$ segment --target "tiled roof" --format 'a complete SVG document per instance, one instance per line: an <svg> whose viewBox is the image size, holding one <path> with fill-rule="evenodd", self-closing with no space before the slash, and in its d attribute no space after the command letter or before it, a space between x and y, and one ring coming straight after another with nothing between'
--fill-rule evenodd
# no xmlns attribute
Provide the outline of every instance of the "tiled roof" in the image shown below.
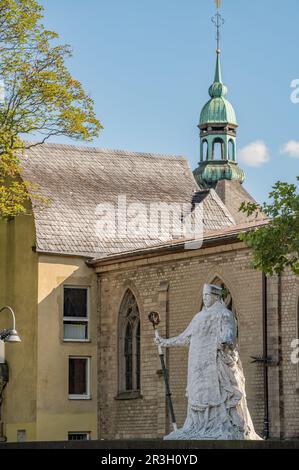
<svg viewBox="0 0 299 470"><path fill-rule="evenodd" d="M257 218L255 213L250 216L239 210L241 205L243 202L250 203L257 203L254 199L248 192L244 187L244 186L237 181L225 180L219 180L215 189L215 190L218 195L224 203L226 207L232 215L236 223L236 224L240 224L245 223L252 221L266 220L267 219L266 215L259 211Z"/></svg>
<svg viewBox="0 0 299 470"><path fill-rule="evenodd" d="M45 144L41 146L31 147L22 158L23 178L38 186L37 192L48 200L47 204L40 202L34 202L33 206L36 228L36 247L39 252L82 255L89 257L99 257L104 255L143 248L165 241L165 236L149 237L122 238L119 234L105 238L97 236L96 229L99 218L96 212L98 204L112 204L115 208L119 195L126 195L127 204L140 202L147 205L154 202L175 203L184 204L189 203L200 194L187 161L184 157L180 157L110 150L58 144ZM216 230L234 225L234 220L214 190L205 193L203 198L205 230ZM109 223L114 221L114 213L109 210Z"/></svg>
<svg viewBox="0 0 299 470"><path fill-rule="evenodd" d="M193 198L193 203L203 203L204 205L203 217L204 227L205 231L215 230L219 230L225 227L235 224L235 221L231 214L215 191L213 189L207 190L200 190L194 193Z"/></svg>

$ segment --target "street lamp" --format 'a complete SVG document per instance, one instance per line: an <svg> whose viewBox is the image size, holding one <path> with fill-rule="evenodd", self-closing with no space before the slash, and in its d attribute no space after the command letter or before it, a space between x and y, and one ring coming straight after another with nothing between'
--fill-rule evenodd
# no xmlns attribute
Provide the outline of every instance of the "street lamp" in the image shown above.
<svg viewBox="0 0 299 470"><path fill-rule="evenodd" d="M10 342L12 343L17 342L21 342L21 340L16 330L15 325L16 321L15 320L15 316L14 312L12 308L8 306L5 306L0 309L0 313L5 310L9 310L13 318L13 327L9 329L0 330L0 340L4 341L5 342Z"/></svg>
<svg viewBox="0 0 299 470"><path fill-rule="evenodd" d="M7 309L11 313L13 320L13 324L11 328L0 330L0 442L5 442L6 438L3 433L4 425L2 419L1 412L3 397L4 390L9 380L9 374L8 365L5 359L5 343L15 343L22 342L16 330L15 322L15 316L14 312L12 308L8 306L3 306L5 307L0 308L0 313Z"/></svg>

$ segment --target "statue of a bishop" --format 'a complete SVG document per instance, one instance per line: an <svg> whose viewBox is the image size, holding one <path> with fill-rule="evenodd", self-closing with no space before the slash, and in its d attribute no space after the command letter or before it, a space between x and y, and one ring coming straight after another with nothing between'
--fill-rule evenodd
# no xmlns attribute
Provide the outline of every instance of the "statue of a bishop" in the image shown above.
<svg viewBox="0 0 299 470"><path fill-rule="evenodd" d="M235 315L227 309L221 297L222 289L218 286L205 284L203 294L204 307L193 319L185 331L177 337L169 339L163 339L157 335L156 342L163 347L182 345L189 345L188 372L187 389L188 407L186 420L182 428L174 431L164 438L168 440L257 440L261 439L255 432L246 401L245 386L245 381L241 363L236 346L237 338L237 327Z"/></svg>

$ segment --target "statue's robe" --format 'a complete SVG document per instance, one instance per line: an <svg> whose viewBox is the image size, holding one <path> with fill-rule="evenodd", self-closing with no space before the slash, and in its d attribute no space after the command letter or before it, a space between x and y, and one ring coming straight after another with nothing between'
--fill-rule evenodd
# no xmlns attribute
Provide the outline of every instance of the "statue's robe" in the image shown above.
<svg viewBox="0 0 299 470"><path fill-rule="evenodd" d="M237 326L235 316L221 301L217 301L209 308L204 307L202 311L195 315L187 329L178 337L162 341L162 346L182 345L189 344L188 372L188 378L186 394L188 398L188 414L183 428L171 434L164 439L202 439L249 440L260 439L254 430L251 418L247 407L245 391L245 381L241 363L236 347L237 333Z"/></svg>

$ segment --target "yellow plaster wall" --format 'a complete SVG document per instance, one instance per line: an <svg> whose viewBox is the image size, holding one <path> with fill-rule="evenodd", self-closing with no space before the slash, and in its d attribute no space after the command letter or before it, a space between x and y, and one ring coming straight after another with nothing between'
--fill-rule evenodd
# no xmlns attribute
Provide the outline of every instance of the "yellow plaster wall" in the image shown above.
<svg viewBox="0 0 299 470"><path fill-rule="evenodd" d="M90 432L92 440L97 438L97 391L96 387L97 359L96 291L97 289L96 276L92 270L87 267L83 259L75 258L38 255L31 249L35 244L35 230L33 218L29 216L22 216L8 222L0 221L0 305L10 305L16 312L17 328L22 340L21 344L6 344L6 356L10 371L10 379L4 394L2 418L4 422L4 433L10 443L16 441L18 430L26 430L26 441L43 440L67 440L69 432ZM91 312L90 327L91 339L90 343L66 343L62 341L62 296L64 284L75 286L90 286ZM68 400L68 356L86 356L91 358L91 400ZM3 312L0 317L0 329L10 326L10 315Z"/></svg>
<svg viewBox="0 0 299 470"><path fill-rule="evenodd" d="M91 432L91 439L97 439L97 323L96 317L97 307L96 297L97 293L97 283L96 276L92 269L87 267L84 260L79 258L60 257L40 255L38 267L39 284L38 289L38 370L37 393L37 440L66 440L69 432ZM90 342L63 342L63 285L90 287ZM68 400L68 356L85 356L91 358L91 400Z"/></svg>
<svg viewBox="0 0 299 470"><path fill-rule="evenodd" d="M6 245L6 241L7 223L3 221L0 220L0 306L4 305L6 298L5 300L6 282L6 252L7 254Z"/></svg>
<svg viewBox="0 0 299 470"><path fill-rule="evenodd" d="M25 430L26 432L26 441L31 442L35 441L36 439L36 423L35 421L31 423L25 422L12 423L7 423L5 427L6 428L5 435L7 439L8 442L16 442L17 440L18 431L21 430Z"/></svg>
<svg viewBox="0 0 299 470"><path fill-rule="evenodd" d="M16 326L23 342L16 344L5 344L6 357L9 367L9 382L5 390L2 411L2 418L4 422L4 433L11 442L17 439L17 430L26 430L26 435L35 440L36 432L35 426L36 418L36 345L37 317L37 256L32 249L35 243L35 231L33 218L29 216L21 216L8 222L0 221L0 306L9 305L14 309L16 316ZM2 313L0 319L0 328L11 327L11 318L9 313Z"/></svg>

